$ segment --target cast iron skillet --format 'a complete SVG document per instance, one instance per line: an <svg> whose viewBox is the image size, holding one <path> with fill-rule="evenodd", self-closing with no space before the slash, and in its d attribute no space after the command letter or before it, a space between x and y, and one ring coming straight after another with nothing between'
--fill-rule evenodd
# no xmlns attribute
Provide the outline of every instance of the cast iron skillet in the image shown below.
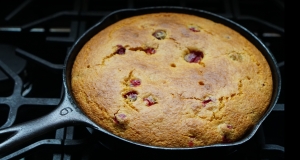
<svg viewBox="0 0 300 160"><path fill-rule="evenodd" d="M21 144L39 135L46 133L55 129L70 125L83 125L90 127L111 137L120 141L129 143L135 146L161 150L187 150L216 147L235 146L245 142L252 138L259 127L272 110L274 107L278 99L281 87L281 80L279 70L276 61L274 57L263 43L252 33L242 26L232 21L218 15L205 11L195 9L179 7L146 7L148 8L134 9L124 9L113 12L105 17L99 22L84 33L75 43L72 47L67 56L64 63L63 73L64 95L59 105L55 110L43 117L27 122L0 130L0 139L5 139L0 142L0 153L11 150ZM251 42L262 52L269 64L272 72L274 87L273 93L270 105L264 116L260 120L245 137L236 142L221 144L216 144L207 146L184 148L169 148L146 145L127 140L117 136L105 130L97 125L84 115L83 113L77 105L73 97L71 90L71 72L74 60L82 47L88 40L101 30L114 23L122 19L133 16L150 13L155 13L158 12L170 12L190 14L203 17L225 25L235 30L241 34Z"/></svg>

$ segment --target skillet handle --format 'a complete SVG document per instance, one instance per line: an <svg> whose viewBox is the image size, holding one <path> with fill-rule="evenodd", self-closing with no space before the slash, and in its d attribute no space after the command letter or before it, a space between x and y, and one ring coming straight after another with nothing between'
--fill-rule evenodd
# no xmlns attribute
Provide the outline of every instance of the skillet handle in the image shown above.
<svg viewBox="0 0 300 160"><path fill-rule="evenodd" d="M6 128L0 130L0 155L5 152L9 151L26 142L38 136L48 132L67 125L71 125L82 124L87 125L91 124L90 120L83 115L78 109L74 107L69 100L65 94L63 99L60 103L56 109L49 114L37 119L16 125Z"/></svg>

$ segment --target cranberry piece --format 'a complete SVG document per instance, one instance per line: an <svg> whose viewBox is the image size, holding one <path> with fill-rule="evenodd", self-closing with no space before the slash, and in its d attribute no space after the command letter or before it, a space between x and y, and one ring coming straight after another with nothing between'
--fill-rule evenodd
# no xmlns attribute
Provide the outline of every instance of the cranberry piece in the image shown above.
<svg viewBox="0 0 300 160"><path fill-rule="evenodd" d="M156 53L156 50L153 48L148 48L144 51L148 54L152 54Z"/></svg>
<svg viewBox="0 0 300 160"><path fill-rule="evenodd" d="M136 101L138 93L135 91L131 91L127 92L127 93L123 95L123 97L130 100L131 101Z"/></svg>
<svg viewBox="0 0 300 160"><path fill-rule="evenodd" d="M134 79L130 80L130 86L135 87L140 85L141 83L142 82L138 79Z"/></svg>
<svg viewBox="0 0 300 160"><path fill-rule="evenodd" d="M223 137L223 142L225 143L229 143L230 142L230 138L229 140L228 138L225 134Z"/></svg>
<svg viewBox="0 0 300 160"><path fill-rule="evenodd" d="M121 54L119 55L125 54L126 48L121 45L117 45L118 49L117 48L116 54Z"/></svg>
<svg viewBox="0 0 300 160"><path fill-rule="evenodd" d="M153 97L152 96L148 96L150 97L144 98L144 102L145 101L147 106L149 106L153 105L157 103Z"/></svg>
<svg viewBox="0 0 300 160"><path fill-rule="evenodd" d="M189 141L188 145L189 147L193 147L194 145L193 141Z"/></svg>
<svg viewBox="0 0 300 160"><path fill-rule="evenodd" d="M195 28L196 27L190 27L189 29L194 32L200 32L200 30Z"/></svg>
<svg viewBox="0 0 300 160"><path fill-rule="evenodd" d="M202 58L203 60L203 52L199 51L192 51L183 58L188 62L193 63L198 63Z"/></svg>
<svg viewBox="0 0 300 160"><path fill-rule="evenodd" d="M202 104L205 106L207 106L205 105L213 100L209 99L207 100L202 101Z"/></svg>
<svg viewBox="0 0 300 160"><path fill-rule="evenodd" d="M126 118L126 115L121 113L122 114L116 114L118 115L114 114L114 118L113 119L116 124L122 124L123 123L125 118Z"/></svg>
<svg viewBox="0 0 300 160"><path fill-rule="evenodd" d="M158 39L161 40L161 39L165 39L166 35L166 32L163 30L159 30L155 31L152 35Z"/></svg>
<svg viewBox="0 0 300 160"><path fill-rule="evenodd" d="M123 119L127 116L124 114L118 114L118 117L122 119Z"/></svg>
<svg viewBox="0 0 300 160"><path fill-rule="evenodd" d="M116 117L115 115L113 119L116 124L119 124L119 122Z"/></svg>
<svg viewBox="0 0 300 160"><path fill-rule="evenodd" d="M227 125L228 130L229 129L232 129L234 127L231 125Z"/></svg>

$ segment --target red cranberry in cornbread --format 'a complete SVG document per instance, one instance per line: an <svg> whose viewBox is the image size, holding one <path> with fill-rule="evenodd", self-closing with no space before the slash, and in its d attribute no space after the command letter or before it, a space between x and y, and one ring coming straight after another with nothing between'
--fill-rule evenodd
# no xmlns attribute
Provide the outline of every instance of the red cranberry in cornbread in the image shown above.
<svg viewBox="0 0 300 160"><path fill-rule="evenodd" d="M156 50L153 48L148 48L144 51L148 54L152 54L156 53Z"/></svg>
<svg viewBox="0 0 300 160"><path fill-rule="evenodd" d="M136 87L140 85L141 85L141 80L137 79L131 79L130 82L130 86L132 87Z"/></svg>
<svg viewBox="0 0 300 160"><path fill-rule="evenodd" d="M119 55L125 54L126 48L121 45L117 45L118 49L117 48L116 54L121 54Z"/></svg>
<svg viewBox="0 0 300 160"><path fill-rule="evenodd" d="M185 61L192 63L197 63L203 59L203 52L199 51L193 51L191 52L186 55L185 54L184 60L185 58Z"/></svg>
<svg viewBox="0 0 300 160"><path fill-rule="evenodd" d="M135 91L130 91L126 93L122 96L125 98L131 101L136 101L138 93Z"/></svg>
<svg viewBox="0 0 300 160"><path fill-rule="evenodd" d="M145 102L147 106L151 106L157 103L155 99L151 96L147 96L149 97L144 98L144 102Z"/></svg>

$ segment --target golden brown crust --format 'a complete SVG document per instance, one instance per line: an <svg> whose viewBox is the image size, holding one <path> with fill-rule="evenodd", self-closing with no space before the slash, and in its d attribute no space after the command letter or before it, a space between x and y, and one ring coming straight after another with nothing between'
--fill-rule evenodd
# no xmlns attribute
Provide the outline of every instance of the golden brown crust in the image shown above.
<svg viewBox="0 0 300 160"><path fill-rule="evenodd" d="M266 111L272 95L272 76L268 63L258 49L238 33L225 26L203 18L189 15L170 13L158 13L138 16L122 20L101 31L96 35L82 48L75 61L72 71L72 89L75 98L84 113L100 126L117 135L130 140L150 145L168 147L189 147L231 142L240 139L252 126L256 124ZM196 63L187 62L186 55L191 52L203 52L203 59ZM157 31L161 39L157 39L153 34ZM132 80L136 80L136 87Z"/></svg>

